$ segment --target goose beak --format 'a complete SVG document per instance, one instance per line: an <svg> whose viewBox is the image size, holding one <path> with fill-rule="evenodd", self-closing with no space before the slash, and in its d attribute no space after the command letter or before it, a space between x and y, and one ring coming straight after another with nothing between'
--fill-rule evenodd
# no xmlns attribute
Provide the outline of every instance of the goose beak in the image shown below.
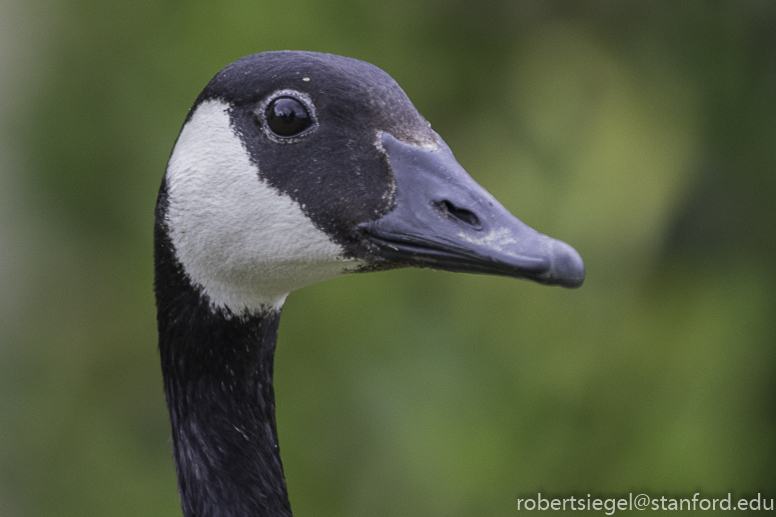
<svg viewBox="0 0 776 517"><path fill-rule="evenodd" d="M585 274L583 261L578 253L569 245L537 232L517 219L492 196L472 179L458 163L444 142L437 148L423 148L403 143L388 133L382 133L381 140L395 179L395 206L389 213L374 221L359 226L372 245L375 258L401 265L439 269L449 271L488 274L529 279L544 284L575 288L583 283Z"/></svg>

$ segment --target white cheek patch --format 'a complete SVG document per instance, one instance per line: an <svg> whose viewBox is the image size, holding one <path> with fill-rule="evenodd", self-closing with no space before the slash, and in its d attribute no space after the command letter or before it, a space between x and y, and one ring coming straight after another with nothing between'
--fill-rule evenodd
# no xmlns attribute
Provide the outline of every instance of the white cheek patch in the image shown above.
<svg viewBox="0 0 776 517"><path fill-rule="evenodd" d="M348 273L358 266L358 262L343 258L343 250L313 224L294 200L276 190L261 179L258 168L250 159L240 139L231 129L227 103L211 99L200 105L182 130L169 162L167 172L169 206L166 220L177 257L192 282L202 287L214 306L237 313L282 305L288 293L304 286Z"/></svg>

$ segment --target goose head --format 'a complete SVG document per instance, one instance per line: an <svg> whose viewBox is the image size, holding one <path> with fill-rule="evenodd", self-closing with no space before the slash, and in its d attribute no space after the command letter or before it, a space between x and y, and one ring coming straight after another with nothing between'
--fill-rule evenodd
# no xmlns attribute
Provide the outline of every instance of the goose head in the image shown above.
<svg viewBox="0 0 776 517"><path fill-rule="evenodd" d="M326 54L284 51L256 54L237 61L220 71L200 94L187 117L170 158L161 192L157 218L157 229L165 236L182 271L213 309L232 315L280 308L289 292L313 283L346 274L410 266L515 277L567 287L579 287L585 276L581 258L571 246L536 232L516 218L464 171L440 136L432 130L396 82L379 68L359 60Z"/></svg>

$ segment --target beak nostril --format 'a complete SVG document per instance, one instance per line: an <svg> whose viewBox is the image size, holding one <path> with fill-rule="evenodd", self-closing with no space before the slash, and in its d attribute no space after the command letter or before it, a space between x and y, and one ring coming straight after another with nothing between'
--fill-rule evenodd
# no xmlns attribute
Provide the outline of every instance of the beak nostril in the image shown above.
<svg viewBox="0 0 776 517"><path fill-rule="evenodd" d="M481 230L481 223L476 214L466 209L458 207L448 200L443 200L435 203L442 215L452 217L478 230Z"/></svg>

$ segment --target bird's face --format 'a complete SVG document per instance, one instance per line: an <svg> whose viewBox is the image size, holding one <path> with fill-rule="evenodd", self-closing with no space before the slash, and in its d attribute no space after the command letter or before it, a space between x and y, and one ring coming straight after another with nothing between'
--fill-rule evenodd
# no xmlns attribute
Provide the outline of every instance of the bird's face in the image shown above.
<svg viewBox="0 0 776 517"><path fill-rule="evenodd" d="M535 232L515 218L461 168L446 145L414 107L399 86L386 73L367 63L337 56L298 52L277 52L251 55L223 69L202 92L186 121L172 154L162 191L166 202L160 217L183 270L214 306L237 312L282 304L288 292L309 284L351 272L411 266L529 278L543 283L577 287L585 277L582 261L572 247Z"/></svg>

